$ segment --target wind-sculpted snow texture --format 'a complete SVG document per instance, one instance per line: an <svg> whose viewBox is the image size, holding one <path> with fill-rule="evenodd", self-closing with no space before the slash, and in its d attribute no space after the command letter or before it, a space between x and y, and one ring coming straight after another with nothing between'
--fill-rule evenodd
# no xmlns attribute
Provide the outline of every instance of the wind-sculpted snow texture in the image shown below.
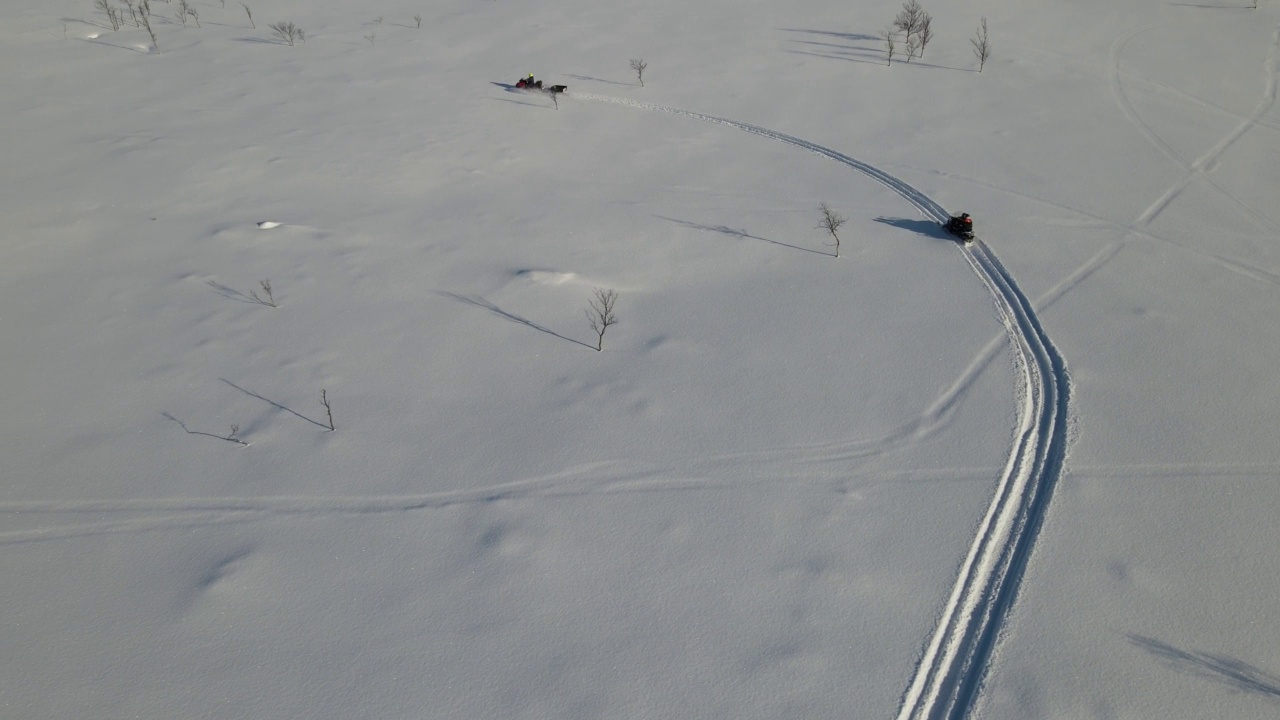
<svg viewBox="0 0 1280 720"><path fill-rule="evenodd" d="M955 585L942 608L937 626L925 647L915 673L904 694L897 720L959 720L970 715L1003 622L1011 608L1066 455L1068 404L1071 387L1063 360L1044 330L1031 303L989 247L979 239L967 247L958 245L992 296L1009 334L1021 383L1018 420L1011 454L998 482L996 492L962 564ZM745 123L689 111L600 95L576 94L576 98L615 103L722 124L805 149L855 169L899 194L928 217L942 224L950 215L935 201L903 181L879 169L838 152L792 136Z"/></svg>

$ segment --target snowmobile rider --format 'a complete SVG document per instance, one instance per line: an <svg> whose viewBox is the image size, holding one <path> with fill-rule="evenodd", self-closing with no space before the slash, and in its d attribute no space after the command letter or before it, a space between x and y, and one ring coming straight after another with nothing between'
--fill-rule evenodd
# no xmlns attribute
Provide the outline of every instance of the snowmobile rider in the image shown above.
<svg viewBox="0 0 1280 720"><path fill-rule="evenodd" d="M958 216L952 217L950 221L951 230L972 232L973 228L973 224L971 216L967 213L962 213Z"/></svg>

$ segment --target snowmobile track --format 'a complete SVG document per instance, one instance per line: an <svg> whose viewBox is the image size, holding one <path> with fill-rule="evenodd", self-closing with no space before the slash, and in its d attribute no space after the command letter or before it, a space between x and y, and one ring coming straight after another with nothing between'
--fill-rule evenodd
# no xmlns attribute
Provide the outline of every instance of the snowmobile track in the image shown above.
<svg viewBox="0 0 1280 720"><path fill-rule="evenodd" d="M987 286L1008 333L1020 380L1018 421L1011 451L991 502L962 563L955 585L940 611L937 626L925 646L912 679L904 692L897 720L962 720L972 714L999 635L1014 601L1066 457L1068 413L1071 386L1065 363L1038 319L1032 304L997 257L980 238L968 245L957 244L979 278ZM576 98L663 112L728 126L792 145L851 167L900 195L927 217L944 224L950 214L924 193L884 171L829 148L762 127L695 112L601 95L577 94Z"/></svg>

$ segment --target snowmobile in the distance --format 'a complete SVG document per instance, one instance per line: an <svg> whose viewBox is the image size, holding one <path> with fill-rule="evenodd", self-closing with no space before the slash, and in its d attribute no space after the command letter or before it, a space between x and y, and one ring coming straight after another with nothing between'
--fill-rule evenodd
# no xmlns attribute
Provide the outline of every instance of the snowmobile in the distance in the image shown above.
<svg viewBox="0 0 1280 720"><path fill-rule="evenodd" d="M554 85L544 86L542 79L537 81L531 73L527 78L522 78L514 85L517 89L540 90L554 94L566 92L567 85Z"/></svg>
<svg viewBox="0 0 1280 720"><path fill-rule="evenodd" d="M972 243L975 238L972 217L967 213L961 213L960 215L951 217L943 226L947 232L963 240L966 245Z"/></svg>

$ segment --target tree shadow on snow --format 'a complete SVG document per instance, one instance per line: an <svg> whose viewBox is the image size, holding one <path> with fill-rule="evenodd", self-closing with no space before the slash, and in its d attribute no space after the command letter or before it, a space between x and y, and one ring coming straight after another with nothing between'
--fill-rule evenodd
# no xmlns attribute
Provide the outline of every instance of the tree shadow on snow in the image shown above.
<svg viewBox="0 0 1280 720"><path fill-rule="evenodd" d="M873 221L897 228L907 230L924 236L946 241L952 241L952 236L946 232L938 222L925 219L876 217Z"/></svg>
<svg viewBox="0 0 1280 720"><path fill-rule="evenodd" d="M292 414L297 417L326 430L332 429L326 424L310 418L290 408L254 392L248 390L239 386L225 378L219 378L222 382L239 391L249 396L263 401L279 409Z"/></svg>
<svg viewBox="0 0 1280 720"><path fill-rule="evenodd" d="M673 218L660 215L654 216L692 229L717 233L733 237L754 239L792 249L824 255L831 254L770 239L753 235L743 229L737 229L722 225L711 225Z"/></svg>
<svg viewBox="0 0 1280 720"><path fill-rule="evenodd" d="M465 304L484 309L505 319L570 342L581 345L595 351L596 347L584 342L564 336L550 329L540 325L528 319L505 310L480 296L472 295L466 295L450 292L440 292L436 294Z"/></svg>
<svg viewBox="0 0 1280 720"><path fill-rule="evenodd" d="M864 41L880 41L879 37L875 35L870 35L858 33L848 33L810 29L798 28L779 28L782 32L799 33L835 38L849 42Z"/></svg>
<svg viewBox="0 0 1280 720"><path fill-rule="evenodd" d="M624 82L604 79L595 77L569 74L566 77L579 80L597 82L615 85L638 87L637 83Z"/></svg>
<svg viewBox="0 0 1280 720"><path fill-rule="evenodd" d="M1263 697L1274 703L1280 703L1280 678L1246 662L1224 655L1183 650L1149 637L1135 634L1127 634L1129 641L1176 670L1224 684L1237 691Z"/></svg>

